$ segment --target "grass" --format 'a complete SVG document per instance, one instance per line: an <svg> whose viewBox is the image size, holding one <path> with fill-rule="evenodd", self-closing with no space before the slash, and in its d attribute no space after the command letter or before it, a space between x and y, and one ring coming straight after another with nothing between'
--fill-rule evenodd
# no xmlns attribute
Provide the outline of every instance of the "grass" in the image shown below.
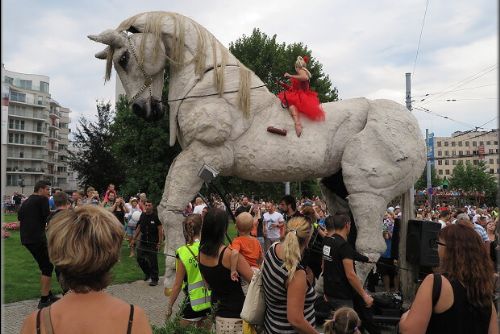
<svg viewBox="0 0 500 334"><path fill-rule="evenodd" d="M34 299L40 296L40 287L39 283L40 277L40 272L37 264L27 249L21 245L19 231L10 231L11 237L3 240L3 263L4 275L3 279L4 289L4 303L9 303L29 299ZM113 278L112 284L117 284L131 282L142 279L144 275L138 265L135 257L129 257L129 252L128 243L124 241L121 251L121 257L119 261L112 270ZM159 254L158 257L160 275L164 272L165 268L164 254ZM52 281L52 291L60 294L61 290L54 273ZM10 222L17 221L16 215L7 215L4 218L3 222Z"/></svg>
<svg viewBox="0 0 500 334"><path fill-rule="evenodd" d="M33 299L38 298L40 294L40 287L39 282L40 276L40 272L37 264L27 249L21 245L19 231L10 231L11 237L3 240L3 264L4 274L3 281L4 287L3 294L4 298L3 303L10 303L22 300ZM139 280L143 278L143 274L136 261L136 257L129 257L129 252L128 243L124 241L121 251L121 257L118 263L114 267L112 271L113 275L113 280L111 284L127 283ZM164 274L165 266L165 256L159 253L158 258L160 275ZM17 214L4 214L2 222L13 222L17 221ZM59 294L61 290L54 273L52 281L52 291ZM229 236L233 239L236 235L235 225L230 222L228 230Z"/></svg>

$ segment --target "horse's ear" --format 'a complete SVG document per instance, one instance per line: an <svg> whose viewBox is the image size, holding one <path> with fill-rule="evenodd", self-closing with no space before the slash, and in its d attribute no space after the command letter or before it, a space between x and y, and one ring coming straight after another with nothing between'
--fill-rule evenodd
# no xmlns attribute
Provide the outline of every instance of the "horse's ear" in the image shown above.
<svg viewBox="0 0 500 334"><path fill-rule="evenodd" d="M107 47L103 50L95 54L95 57L99 59L107 59L107 56L110 49L109 45L108 47Z"/></svg>
<svg viewBox="0 0 500 334"><path fill-rule="evenodd" d="M113 47L115 48L119 48L125 45L126 41L126 40L125 36L117 31L112 29L109 29L105 31L98 35L88 35L87 37L92 40L96 42L102 43Z"/></svg>

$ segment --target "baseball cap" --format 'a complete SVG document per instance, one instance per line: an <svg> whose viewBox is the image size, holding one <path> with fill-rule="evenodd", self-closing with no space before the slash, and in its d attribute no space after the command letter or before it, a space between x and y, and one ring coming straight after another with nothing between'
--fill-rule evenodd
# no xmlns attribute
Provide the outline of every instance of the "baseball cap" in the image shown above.
<svg viewBox="0 0 500 334"><path fill-rule="evenodd" d="M394 207L388 207L387 210L387 212L394 212Z"/></svg>

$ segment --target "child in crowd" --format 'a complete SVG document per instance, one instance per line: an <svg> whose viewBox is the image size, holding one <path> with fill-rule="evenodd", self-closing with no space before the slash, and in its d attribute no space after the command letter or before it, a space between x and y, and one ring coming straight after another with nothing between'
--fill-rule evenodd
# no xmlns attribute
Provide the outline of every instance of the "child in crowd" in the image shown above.
<svg viewBox="0 0 500 334"><path fill-rule="evenodd" d="M259 240L251 235L254 219L251 214L247 212L243 212L238 215L236 219L236 225L239 235L239 236L232 241L231 247L232 251L231 258L231 279L236 282L239 278L237 270L238 254L241 253L254 271L258 270L260 264L263 258L263 252Z"/></svg>
<svg viewBox="0 0 500 334"><path fill-rule="evenodd" d="M346 307L341 307L335 312L332 320L325 322L324 327L324 334L361 334L359 328L362 324L358 315L352 308Z"/></svg>

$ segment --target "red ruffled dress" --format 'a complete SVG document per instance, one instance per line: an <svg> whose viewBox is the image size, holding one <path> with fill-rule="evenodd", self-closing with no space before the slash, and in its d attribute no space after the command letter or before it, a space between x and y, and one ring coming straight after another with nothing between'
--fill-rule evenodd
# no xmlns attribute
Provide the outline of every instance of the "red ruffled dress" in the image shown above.
<svg viewBox="0 0 500 334"><path fill-rule="evenodd" d="M291 79L292 86L283 85L287 90L280 92L277 96L281 101L284 106L295 106L299 112L305 115L313 121L325 121L325 113L321 106L316 92L311 90L309 86L309 81L301 81L292 77Z"/></svg>

